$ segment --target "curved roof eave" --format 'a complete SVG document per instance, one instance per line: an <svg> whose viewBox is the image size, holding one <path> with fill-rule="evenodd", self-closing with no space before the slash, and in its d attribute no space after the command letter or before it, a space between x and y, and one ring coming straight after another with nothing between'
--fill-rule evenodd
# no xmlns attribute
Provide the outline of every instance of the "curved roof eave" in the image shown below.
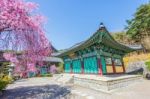
<svg viewBox="0 0 150 99"><path fill-rule="evenodd" d="M80 49L82 49L91 45L92 43L91 42L93 38L99 35L102 35L102 30L101 32L102 28L106 34L105 33L105 38L102 38L101 42L103 42L103 43L108 45L116 49L122 50L126 53L132 52L133 51L142 49L142 46L138 47L127 46L123 44L121 44L114 39L107 30L104 26L102 27L100 27L97 32L96 32L88 39L87 40L77 44L68 49L67 49L63 52L58 55L59 56L63 56L69 53L77 51ZM108 40L103 40L106 39Z"/></svg>

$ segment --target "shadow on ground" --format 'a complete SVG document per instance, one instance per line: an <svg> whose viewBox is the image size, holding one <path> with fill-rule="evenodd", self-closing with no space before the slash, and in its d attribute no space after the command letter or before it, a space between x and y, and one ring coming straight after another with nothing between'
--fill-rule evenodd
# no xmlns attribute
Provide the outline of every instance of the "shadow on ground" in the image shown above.
<svg viewBox="0 0 150 99"><path fill-rule="evenodd" d="M6 90L3 94L4 95L0 96L0 99L60 99L60 97L63 97L70 94L70 90L69 89L71 88L67 87L62 87L58 85L47 85L43 86L35 86L25 87L21 87L13 89Z"/></svg>

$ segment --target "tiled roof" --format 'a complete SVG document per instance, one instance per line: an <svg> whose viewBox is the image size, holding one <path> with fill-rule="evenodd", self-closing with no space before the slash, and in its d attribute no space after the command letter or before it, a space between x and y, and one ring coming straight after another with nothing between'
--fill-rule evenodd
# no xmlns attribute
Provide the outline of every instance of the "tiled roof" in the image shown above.
<svg viewBox="0 0 150 99"><path fill-rule="evenodd" d="M142 46L140 45L127 45L121 44L114 40L114 39L110 34L105 27L104 25L103 27L101 23L101 26L90 38L85 41L83 41L79 43L78 43L71 47L60 52L58 52L56 56L59 56L66 53L71 52L77 51L82 48L84 48L88 46L90 46L91 42L92 42L96 39L99 39L100 42L104 43L104 44L116 49L122 50L127 53L129 53L129 52L142 49ZM100 37L103 36L102 38Z"/></svg>

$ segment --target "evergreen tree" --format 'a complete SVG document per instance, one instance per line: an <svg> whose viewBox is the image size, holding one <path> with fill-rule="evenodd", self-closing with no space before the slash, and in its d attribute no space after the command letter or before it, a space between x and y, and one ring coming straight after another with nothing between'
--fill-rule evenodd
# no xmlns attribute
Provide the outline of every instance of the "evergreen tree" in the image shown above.
<svg viewBox="0 0 150 99"><path fill-rule="evenodd" d="M126 28L127 30L127 35L131 38L137 42L141 43L141 44L148 49L150 49L150 48L149 44L146 44L150 42L150 36L149 38L150 34L150 3L146 3L148 4L144 4L139 7L135 13L133 19L129 20L127 20L127 24L128 24Z"/></svg>

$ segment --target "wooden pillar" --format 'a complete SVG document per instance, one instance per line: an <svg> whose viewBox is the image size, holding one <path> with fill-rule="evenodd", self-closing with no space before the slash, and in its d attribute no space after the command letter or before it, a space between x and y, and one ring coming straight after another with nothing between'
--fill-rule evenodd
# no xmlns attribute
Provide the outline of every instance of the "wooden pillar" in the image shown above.
<svg viewBox="0 0 150 99"><path fill-rule="evenodd" d="M64 60L63 69L66 74L65 62Z"/></svg>
<svg viewBox="0 0 150 99"><path fill-rule="evenodd" d="M116 72L114 61L112 57L111 59L112 61L113 73L117 73Z"/></svg>
<svg viewBox="0 0 150 99"><path fill-rule="evenodd" d="M71 65L73 65L71 60L70 67L70 72L72 75L73 71L73 66Z"/></svg>
<svg viewBox="0 0 150 99"><path fill-rule="evenodd" d="M84 74L84 60L82 58L81 62L82 74Z"/></svg>
<svg viewBox="0 0 150 99"><path fill-rule="evenodd" d="M123 73L127 72L125 70L125 68L124 63L122 58L122 63Z"/></svg>
<svg viewBox="0 0 150 99"><path fill-rule="evenodd" d="M97 58L98 68L98 74L102 76L103 75L102 66L100 58Z"/></svg>

